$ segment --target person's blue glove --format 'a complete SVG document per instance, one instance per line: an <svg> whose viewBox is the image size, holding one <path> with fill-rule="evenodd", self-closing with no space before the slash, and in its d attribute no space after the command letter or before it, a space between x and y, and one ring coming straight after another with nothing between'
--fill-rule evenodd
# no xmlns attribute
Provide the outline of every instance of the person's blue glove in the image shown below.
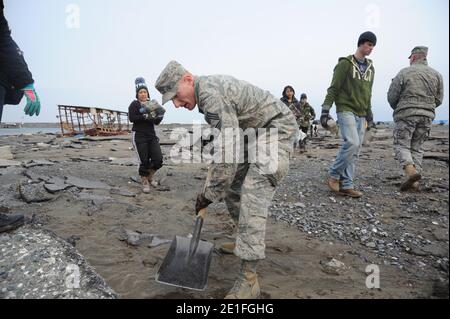
<svg viewBox="0 0 450 319"><path fill-rule="evenodd" d="M40 112L41 105L40 104L40 100L36 92L33 84L29 84L22 89L23 90L27 100L26 107L25 105L24 111L26 115L33 116L35 113L37 117L38 116Z"/></svg>

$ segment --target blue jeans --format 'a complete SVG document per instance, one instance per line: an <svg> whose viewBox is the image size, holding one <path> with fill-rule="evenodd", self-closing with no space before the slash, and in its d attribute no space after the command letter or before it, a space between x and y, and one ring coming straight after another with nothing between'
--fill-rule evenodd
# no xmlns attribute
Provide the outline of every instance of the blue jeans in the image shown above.
<svg viewBox="0 0 450 319"><path fill-rule="evenodd" d="M342 112L337 114L339 128L344 142L341 147L334 163L328 172L330 176L335 179L340 180L342 190L354 189L353 179L355 170L355 164L361 149L366 129L366 118L357 116L351 112Z"/></svg>

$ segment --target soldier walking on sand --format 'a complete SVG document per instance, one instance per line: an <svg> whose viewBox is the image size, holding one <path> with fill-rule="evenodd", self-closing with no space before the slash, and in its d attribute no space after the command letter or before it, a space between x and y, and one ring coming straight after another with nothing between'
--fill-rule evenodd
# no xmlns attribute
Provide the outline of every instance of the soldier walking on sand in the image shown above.
<svg viewBox="0 0 450 319"><path fill-rule="evenodd" d="M444 91L443 86L443 79L441 74L429 66L427 60L428 48L424 46L418 46L413 49L410 56L410 66L401 70L391 83L388 93L388 101L394 111L394 120L395 124L394 133L394 145L396 157L399 160L406 177L400 188L403 191L412 190L419 190L419 180L421 179L423 152L422 146L429 136L432 123L435 117L435 109L442 104Z"/></svg>

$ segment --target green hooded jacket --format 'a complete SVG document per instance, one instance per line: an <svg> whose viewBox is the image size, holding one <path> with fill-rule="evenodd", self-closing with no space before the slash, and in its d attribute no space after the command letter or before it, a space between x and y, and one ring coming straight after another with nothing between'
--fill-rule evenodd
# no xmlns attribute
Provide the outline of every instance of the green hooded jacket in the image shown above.
<svg viewBox="0 0 450 319"><path fill-rule="evenodd" d="M338 63L334 70L334 73L331 85L327 91L327 95L323 104L323 108L329 110L335 102L337 108L337 112L351 112L358 116L365 117L371 109L371 100L375 71L373 63L370 59L367 59L368 66L366 71L363 75L360 71L359 67L354 57L351 54L350 56L340 58Z"/></svg>

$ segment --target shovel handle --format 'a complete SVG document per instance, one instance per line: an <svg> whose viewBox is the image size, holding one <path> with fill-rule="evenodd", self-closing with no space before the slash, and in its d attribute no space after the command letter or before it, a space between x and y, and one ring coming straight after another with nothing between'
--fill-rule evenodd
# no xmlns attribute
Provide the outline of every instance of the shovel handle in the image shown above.
<svg viewBox="0 0 450 319"><path fill-rule="evenodd" d="M205 208L201 210L200 210L198 214L197 214L195 226L192 239L191 239L189 252L189 256L193 256L197 250L198 245L200 240L200 235L203 223L206 213L206 208Z"/></svg>
<svg viewBox="0 0 450 319"><path fill-rule="evenodd" d="M202 208L204 209L201 209L197 215L198 216L202 218L203 219L205 219L206 215L206 208Z"/></svg>

